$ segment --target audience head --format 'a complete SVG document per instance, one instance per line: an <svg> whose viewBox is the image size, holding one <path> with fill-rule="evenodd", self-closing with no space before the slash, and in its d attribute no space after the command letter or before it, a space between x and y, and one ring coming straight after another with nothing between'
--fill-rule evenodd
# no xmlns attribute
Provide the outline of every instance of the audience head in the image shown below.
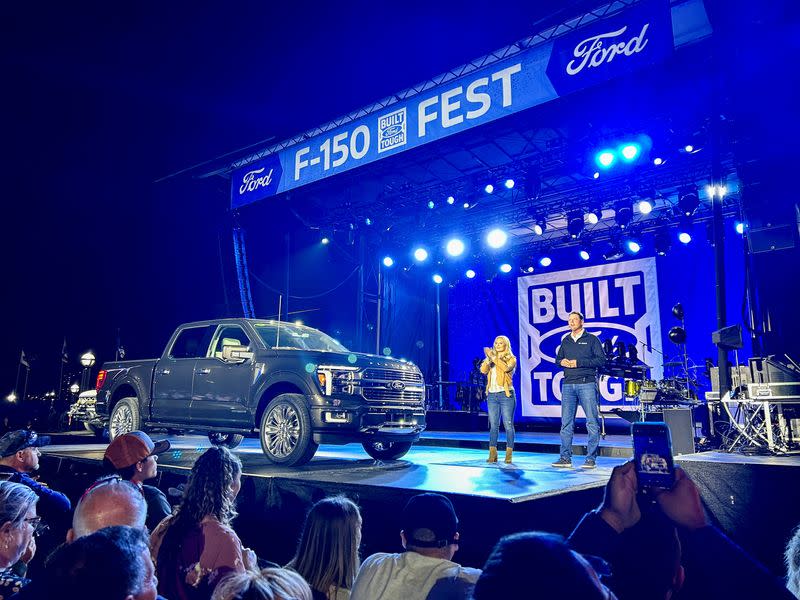
<svg viewBox="0 0 800 600"><path fill-rule="evenodd" d="M304 579L297 573L289 569L273 568L268 568L258 572L247 571L243 573L232 574L224 578L216 587L210 600L313 600L311 589Z"/></svg>
<svg viewBox="0 0 800 600"><path fill-rule="evenodd" d="M450 561L458 548L458 520L453 505L447 497L436 493L423 493L411 498L406 505L402 514L402 524L401 539L406 549L428 556L444 558Z"/></svg>
<svg viewBox="0 0 800 600"><path fill-rule="evenodd" d="M39 498L32 489L24 485L3 480L0 484L0 568L7 568L16 563L27 549L31 543L34 532L39 525L40 518L36 515L36 504Z"/></svg>
<svg viewBox="0 0 800 600"><path fill-rule="evenodd" d="M198 523L205 517L209 515L215 516L221 523L228 524L236 516L235 503L241 484L241 461L226 448L221 446L212 446L197 459L190 473L179 510L181 520L189 519L192 523Z"/></svg>
<svg viewBox="0 0 800 600"><path fill-rule="evenodd" d="M795 596L800 597L800 526L798 526L788 544L785 551L785 562L787 570L787 587Z"/></svg>
<svg viewBox="0 0 800 600"><path fill-rule="evenodd" d="M0 437L0 463L11 467L20 472L30 473L36 471L39 467L39 448L50 443L50 436L39 436L35 431L23 429L9 432Z"/></svg>
<svg viewBox="0 0 800 600"><path fill-rule="evenodd" d="M295 556L289 564L291 568L297 571L310 585L313 589L326 594L332 586L345 589L351 589L360 562L358 552L361 541L361 530L362 520L357 504L343 496L322 499L312 506L307 516Z"/></svg>
<svg viewBox="0 0 800 600"><path fill-rule="evenodd" d="M492 600L517 597L520 590L535 586L537 597L547 598L556 597L604 600L614 597L601 582L594 570L584 558L571 550L559 535L535 532L524 532L503 537L493 549L476 584L473 594L473 600Z"/></svg>
<svg viewBox="0 0 800 600"><path fill-rule="evenodd" d="M109 476L98 480L87 489L76 506L73 517L72 527L67 534L67 542L71 542L106 527L115 526L128 526L144 530L147 513L147 505L141 490L132 482L121 479L117 476Z"/></svg>
<svg viewBox="0 0 800 600"><path fill-rule="evenodd" d="M106 528L62 546L55 551L48 560L46 567L46 575L50 589L55 592L71 592L83 600L155 600L157 581L149 551L148 538L142 529L120 526Z"/></svg>
<svg viewBox="0 0 800 600"><path fill-rule="evenodd" d="M104 464L107 469L115 471L123 479L142 482L157 476L157 456L170 449L170 443L166 439L155 442L145 433L141 431L134 431L116 437L108 446L104 455Z"/></svg>

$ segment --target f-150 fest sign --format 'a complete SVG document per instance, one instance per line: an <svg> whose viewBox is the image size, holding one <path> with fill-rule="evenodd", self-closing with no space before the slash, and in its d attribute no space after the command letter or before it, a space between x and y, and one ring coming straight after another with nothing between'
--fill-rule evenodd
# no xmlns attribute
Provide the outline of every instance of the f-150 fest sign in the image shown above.
<svg viewBox="0 0 800 600"><path fill-rule="evenodd" d="M577 310L584 314L586 330L604 341L609 339L615 344L619 341L637 346L639 360L652 367L650 376L660 380L662 369L662 347L655 257L518 278L518 293L520 344L518 359L521 387L520 399L523 416L560 416L562 368L556 365L555 359L561 340L569 331L567 320L569 311ZM604 377L600 381L601 404L619 404L623 398L622 380Z"/></svg>
<svg viewBox="0 0 800 600"><path fill-rule="evenodd" d="M679 46L710 35L711 30L702 0L691 0L671 6L669 0L644 0L610 17L598 19L567 34L531 47L414 95L409 98L288 147L263 152L246 160L246 164L231 174L231 207L236 208L296 188L504 117L598 83L663 61Z"/></svg>

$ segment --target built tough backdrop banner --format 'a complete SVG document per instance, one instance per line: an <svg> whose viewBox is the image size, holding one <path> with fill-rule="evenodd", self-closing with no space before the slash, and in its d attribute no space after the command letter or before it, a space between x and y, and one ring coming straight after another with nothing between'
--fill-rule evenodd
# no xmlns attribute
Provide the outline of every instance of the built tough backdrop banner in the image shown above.
<svg viewBox="0 0 800 600"><path fill-rule="evenodd" d="M556 365L555 359L562 337L569 332L567 321L568 313L576 309L585 315L585 328L602 340L636 345L639 359L651 367L651 378L662 378L662 343L656 258L641 259L527 276L518 278L519 341L518 358L520 385L519 399L522 417L560 417L561 385L564 371ZM623 398L622 379L600 377L601 404L619 405Z"/></svg>

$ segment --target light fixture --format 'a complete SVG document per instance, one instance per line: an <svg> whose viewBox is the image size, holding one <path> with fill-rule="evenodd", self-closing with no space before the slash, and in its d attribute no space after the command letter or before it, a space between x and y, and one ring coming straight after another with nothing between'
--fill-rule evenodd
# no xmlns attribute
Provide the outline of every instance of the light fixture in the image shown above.
<svg viewBox="0 0 800 600"><path fill-rule="evenodd" d="M654 242L655 253L660 256L665 256L670 250L672 242L669 233L665 228L656 232Z"/></svg>
<svg viewBox="0 0 800 600"><path fill-rule="evenodd" d="M326 245L330 243L330 239L326 236L323 236L320 241L322 243L320 244Z"/></svg>
<svg viewBox="0 0 800 600"><path fill-rule="evenodd" d="M476 276L476 272L472 269L468 269L465 273L466 277L469 279L471 279L475 277Z"/></svg>
<svg viewBox="0 0 800 600"><path fill-rule="evenodd" d="M502 247L506 244L508 235L502 230L498 228L495 228L488 233L486 239L488 245L492 248L497 249Z"/></svg>
<svg viewBox="0 0 800 600"><path fill-rule="evenodd" d="M610 168L615 161L616 157L613 151L609 149L605 149L595 154L595 161L600 168L605 169Z"/></svg>
<svg viewBox="0 0 800 600"><path fill-rule="evenodd" d="M626 250L631 254L637 254L641 250L641 246L637 240L631 238L626 240L625 243Z"/></svg>
<svg viewBox="0 0 800 600"><path fill-rule="evenodd" d="M689 188L685 188L679 192L678 207L681 214L687 216L691 216L696 211L700 204L696 189L696 188L691 187Z"/></svg>
<svg viewBox="0 0 800 600"><path fill-rule="evenodd" d="M594 172L593 174L593 178L595 179L599 179L600 175L600 173L598 172Z"/></svg>
<svg viewBox="0 0 800 600"><path fill-rule="evenodd" d="M646 199L638 201L638 207L640 214L646 215L651 213L653 209L653 205L651 201Z"/></svg>
<svg viewBox="0 0 800 600"><path fill-rule="evenodd" d="M630 201L620 201L615 206L615 221L621 229L625 229L631 222L633 215L632 205Z"/></svg>
<svg viewBox="0 0 800 600"><path fill-rule="evenodd" d="M679 233L678 238L681 243L686 244L690 243L692 240L691 232L692 228L692 221L691 217L683 216L679 218L678 229Z"/></svg>
<svg viewBox="0 0 800 600"><path fill-rule="evenodd" d="M663 164L664 164L665 160L660 157L656 157L653 159L653 163L655 166L659 166Z"/></svg>
<svg viewBox="0 0 800 600"><path fill-rule="evenodd" d="M435 208L435 204L431 199L430 201L428 201L427 206L429 209L433 209Z"/></svg>
<svg viewBox="0 0 800 600"><path fill-rule="evenodd" d="M442 283L443 279L441 275L437 273L432 276L432 278L433 282L438 285Z"/></svg>
<svg viewBox="0 0 800 600"><path fill-rule="evenodd" d="M419 262L424 262L428 257L428 251L424 248L420 247L415 249L413 254L415 259Z"/></svg>
<svg viewBox="0 0 800 600"><path fill-rule="evenodd" d="M512 266L508 263L504 263L500 265L499 270L503 273L508 273L512 270Z"/></svg>
<svg viewBox="0 0 800 600"><path fill-rule="evenodd" d="M578 253L580 258L585 261L588 261L591 257L591 243L587 240L582 243Z"/></svg>
<svg viewBox="0 0 800 600"><path fill-rule="evenodd" d="M382 261L383 265L388 268L393 266L394 264L394 260L389 256L385 256Z"/></svg>
<svg viewBox="0 0 800 600"><path fill-rule="evenodd" d="M633 162L639 155L641 151L641 147L635 143L626 143L620 147L619 152L625 162Z"/></svg>
<svg viewBox="0 0 800 600"><path fill-rule="evenodd" d="M692 144L688 144L684 146L684 151L687 153L693 153L695 149L693 145Z"/></svg>
<svg viewBox="0 0 800 600"><path fill-rule="evenodd" d="M464 253L465 247L464 242L457 238L453 238L447 242L446 246L446 250L449 255L455 257L459 256Z"/></svg>
<svg viewBox="0 0 800 600"><path fill-rule="evenodd" d="M543 267L548 267L552 264L552 260L549 256L545 255L539 259L539 264Z"/></svg>
<svg viewBox="0 0 800 600"><path fill-rule="evenodd" d="M470 204L469 202L464 202L463 204L463 208L465 209L469 209L471 205Z"/></svg>
<svg viewBox="0 0 800 600"><path fill-rule="evenodd" d="M513 179L509 178L505 180L504 185L506 189L513 189L515 185L515 181Z"/></svg>
<svg viewBox="0 0 800 600"><path fill-rule="evenodd" d="M452 196L448 196L446 201L448 205L452 205L455 203L455 199L454 196L450 195Z"/></svg>
<svg viewBox="0 0 800 600"><path fill-rule="evenodd" d="M745 223L741 222L742 221L737 221L735 224L735 229L738 234L744 234L744 232L746 228Z"/></svg>
<svg viewBox="0 0 800 600"><path fill-rule="evenodd" d="M617 260L623 257L624 253L620 244L618 240L610 242L609 248L603 253L603 258L608 261Z"/></svg>
<svg viewBox="0 0 800 600"><path fill-rule="evenodd" d="M536 219L536 220L533 226L533 231L537 236L541 236L546 231L547 227L547 222L545 217L540 217Z"/></svg>
<svg viewBox="0 0 800 600"><path fill-rule="evenodd" d="M584 229L584 214L579 210L568 213L567 218L567 230L573 240L578 237Z"/></svg>
<svg viewBox="0 0 800 600"><path fill-rule="evenodd" d="M485 185L484 190L486 194L492 194L494 190L494 188L493 184L490 183Z"/></svg>
<svg viewBox="0 0 800 600"><path fill-rule="evenodd" d="M685 244L689 244L692 240L691 234L687 232L683 232L679 233L678 238L681 243Z"/></svg>
<svg viewBox="0 0 800 600"><path fill-rule="evenodd" d="M598 206L596 207L590 207L585 216L585 220L586 224L593 225L598 223L602 217L602 209Z"/></svg>

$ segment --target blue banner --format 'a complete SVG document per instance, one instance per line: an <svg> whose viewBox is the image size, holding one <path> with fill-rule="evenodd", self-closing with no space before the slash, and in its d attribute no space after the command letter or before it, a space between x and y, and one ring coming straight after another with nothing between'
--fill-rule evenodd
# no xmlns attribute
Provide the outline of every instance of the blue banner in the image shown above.
<svg viewBox="0 0 800 600"><path fill-rule="evenodd" d="M251 163L233 172L231 180L231 207L236 208L446 137L544 103L555 98L664 60L672 51L679 34L681 43L695 40L711 33L701 0L690 0L671 9L668 0L646 0L612 17L598 20L554 41L537 45L393 105ZM700 7L690 11L680 7L696 4Z"/></svg>

